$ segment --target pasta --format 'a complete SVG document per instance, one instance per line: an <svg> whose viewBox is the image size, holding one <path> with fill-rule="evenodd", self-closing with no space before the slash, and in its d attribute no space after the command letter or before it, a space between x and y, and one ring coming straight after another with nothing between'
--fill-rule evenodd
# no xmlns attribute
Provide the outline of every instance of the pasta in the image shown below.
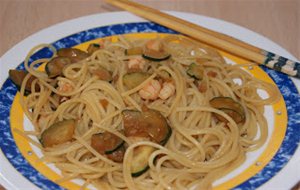
<svg viewBox="0 0 300 190"><path fill-rule="evenodd" d="M269 105L277 101L280 97L276 87L255 78L240 65L228 64L216 50L177 34L153 39L143 39L121 36L114 42L109 38L100 40L98 44L91 44L86 52L73 49L56 50L50 45L43 44L32 49L25 60L25 67L28 73L24 75L20 89L23 110L34 126L34 133L40 140L41 144L33 143L42 149L44 157L40 160L53 163L61 170L63 176L57 183L79 178L85 180L82 189L91 184L100 189L211 189L214 181L227 174L245 161L247 152L260 148L266 141L268 133L267 121L263 114L265 105ZM30 55L42 47L48 47L55 53L51 59L41 59L29 64ZM37 70L36 65L46 63L46 72ZM146 159L142 170L133 171L142 160ZM263 98L258 93L259 88L269 95ZM12 72L10 73L12 80L17 83Z"/></svg>

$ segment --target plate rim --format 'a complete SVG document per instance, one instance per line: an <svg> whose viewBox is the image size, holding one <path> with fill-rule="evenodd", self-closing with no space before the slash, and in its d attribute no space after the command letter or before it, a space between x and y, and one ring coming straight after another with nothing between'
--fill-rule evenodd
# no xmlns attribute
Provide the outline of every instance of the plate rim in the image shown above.
<svg viewBox="0 0 300 190"><path fill-rule="evenodd" d="M7 66L4 70L8 70L8 65L9 64L3 64L2 61L4 62L7 56L10 56L11 52L14 52L24 44L28 43L27 41L33 38L36 38L37 35L42 35L47 33L51 30L56 30L62 27L66 27L70 26L74 22L81 22L87 19L96 18L102 15L110 15L110 17L113 15L117 17L116 15L126 15L130 17L130 19L135 20L132 22L140 22L145 20L135 16L129 13L121 11L123 12L104 13L96 14L65 21L46 28L26 38L9 50L0 58L0 62L1 66ZM223 23L226 23L226 25L230 25L230 28L238 28L243 31L249 32L260 37L265 38L265 37L248 29L241 26L218 19L190 13L179 12L173 11L169 11L167 12L186 19L189 17L198 17L203 20L203 19L210 22L215 21ZM271 42L271 43L275 44L275 52L279 50L282 55L295 59L292 55L278 45L266 38L266 40ZM263 187L280 174L291 162L296 155L300 155L299 145L293 157L281 171L277 174L269 181L264 184L259 188ZM82 28L76 31L72 28L70 33L66 35L64 34L59 38L56 36L54 40L50 41L49 43L54 41L81 31L89 29L90 28ZM299 93L299 81L296 80L295 85L298 89ZM0 182L3 182L3 175L0 171ZM114 24L128 23L128 21L120 22ZM30 48L35 45L29 44L31 45L27 44ZM108 25L114 25L110 21ZM3 84L1 81L0 85L2 88ZM10 181L6 181L4 176L4 181L11 183ZM7 78L2 76L1 74L1 78ZM1 149L1 151L1 157L3 154ZM2 164L3 159L0 159ZM106 26L105 24L100 26ZM22 60L18 62L16 63L22 62ZM298 159L298 165L300 160ZM282 186L282 180L280 184ZM5 160L7 158L4 156ZM5 185L5 182L2 184ZM27 50L25 53L27 54ZM291 186L295 184L291 184ZM20 174L19 172L16 173ZM225 32L226 34L226 29ZM286 187L288 186L283 186Z"/></svg>

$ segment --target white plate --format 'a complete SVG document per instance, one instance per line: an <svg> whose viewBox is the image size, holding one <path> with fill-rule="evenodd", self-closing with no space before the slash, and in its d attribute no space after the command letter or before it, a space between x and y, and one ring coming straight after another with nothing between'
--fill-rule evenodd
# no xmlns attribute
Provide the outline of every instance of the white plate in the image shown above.
<svg viewBox="0 0 300 190"><path fill-rule="evenodd" d="M150 23L139 23L146 21L126 12L115 12L113 13L97 14L76 19L64 22L45 29L27 38L19 43L2 56L0 60L0 88L0 128L0 135L3 135L0 140L0 146L2 150L0 153L0 183L9 189L39 189L36 185L43 189L49 187L47 182L40 181L36 182L39 178L41 174L31 173L22 169L23 165L18 165L19 158L24 163L22 156L16 149L16 153L11 153L9 144L5 140L10 135L8 114L10 110L5 109L10 107L9 103L14 97L13 91L7 92L7 84L8 70L12 68L16 68L24 59L30 49L35 46L42 43L51 43L56 42L57 47L70 46L94 38L93 36L101 37L109 34L120 33L127 33L140 31L159 32L172 32L164 28ZM244 182L242 186L236 188L251 189L255 188L264 189L286 189L292 187L300 178L300 151L298 147L300 139L291 133L300 133L300 113L299 92L300 82L296 79L291 79L276 72L267 70L267 73L272 76L277 84L282 87L282 94L286 97L286 101L289 117L288 132L282 147L279 152L275 155L276 159L272 160L266 169L266 173L261 172L249 180ZM168 13L200 25L232 36L262 48L289 58L296 59L291 54L273 42L262 36L249 30L233 24L223 21L193 14L177 12L168 12ZM115 26L99 30L94 28L113 25ZM133 24L116 25L114 24L133 23ZM84 34L83 37L75 34ZM93 29L84 33L82 31ZM294 99L297 102L289 102ZM14 139L9 139L12 143ZM65 42L62 38L67 39ZM5 126L9 128L4 129ZM105 30L102 34L102 30Z"/></svg>

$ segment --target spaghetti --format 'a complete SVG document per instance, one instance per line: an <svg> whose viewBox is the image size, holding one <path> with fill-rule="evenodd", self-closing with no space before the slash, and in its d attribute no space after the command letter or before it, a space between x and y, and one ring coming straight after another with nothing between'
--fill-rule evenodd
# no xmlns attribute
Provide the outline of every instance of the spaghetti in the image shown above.
<svg viewBox="0 0 300 190"><path fill-rule="evenodd" d="M101 40L99 44L91 44L86 52L74 49L55 50L51 45L41 45L32 49L25 60L25 68L29 74L24 75L24 79L20 88L22 108L34 126L34 133L40 140L44 156L42 160L56 165L61 171L63 176L57 183L78 178L84 179L83 189L91 184L100 189L211 189L214 181L230 172L244 162L247 152L260 148L266 141L268 133L267 121L264 116L264 106L276 102L280 97L276 87L268 83L258 80L242 68L243 65L228 64L216 50L177 35L170 35L163 38L150 39L137 39L119 35L116 43L109 38ZM55 53L51 59L41 59L29 64L30 55L42 47L48 47ZM46 72L36 70L35 65L46 63ZM267 98L262 98L257 91L262 90L268 94ZM140 162L145 165L140 169ZM16 79L10 74L16 84Z"/></svg>

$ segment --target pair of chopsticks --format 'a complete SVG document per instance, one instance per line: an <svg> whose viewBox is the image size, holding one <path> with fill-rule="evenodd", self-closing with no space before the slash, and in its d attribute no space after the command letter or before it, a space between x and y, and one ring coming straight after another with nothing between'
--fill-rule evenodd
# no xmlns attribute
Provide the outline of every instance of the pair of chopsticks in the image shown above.
<svg viewBox="0 0 300 190"><path fill-rule="evenodd" d="M106 0L106 2L115 6L133 13L137 15L159 24L174 30L210 45L225 51L266 66L270 68L295 77L300 78L300 62L293 61L281 56L246 43L226 35L213 31L181 19L159 11L149 7L127 0Z"/></svg>

